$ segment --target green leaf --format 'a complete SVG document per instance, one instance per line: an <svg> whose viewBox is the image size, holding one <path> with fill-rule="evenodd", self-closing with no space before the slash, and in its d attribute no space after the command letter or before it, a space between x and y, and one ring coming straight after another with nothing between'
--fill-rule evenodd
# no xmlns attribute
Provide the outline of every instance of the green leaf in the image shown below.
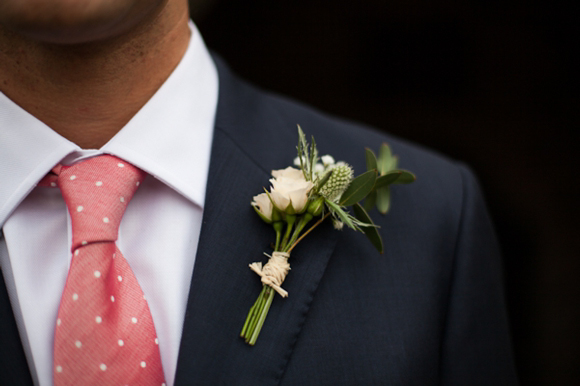
<svg viewBox="0 0 580 386"><path fill-rule="evenodd" d="M383 175L393 168L392 163L392 154L389 146L385 143L383 143L380 148L378 160L378 164L377 164L380 175Z"/></svg>
<svg viewBox="0 0 580 386"><path fill-rule="evenodd" d="M382 254L383 252L383 245L381 237L377 229L372 220L368 214L365 210L360 204L357 203L353 205L353 211L356 218L360 221L366 223L373 225L361 228L363 232L376 249Z"/></svg>
<svg viewBox="0 0 580 386"><path fill-rule="evenodd" d="M317 180L316 184L316 188L318 192L323 186L324 186L331 176L333 172L333 170L330 170L323 175L321 179Z"/></svg>
<svg viewBox="0 0 580 386"><path fill-rule="evenodd" d="M304 133L299 125L297 125L299 138L297 149L298 151L298 155L300 162L301 169L303 173L306 180L309 180L311 166L309 164L310 160L309 156L308 147Z"/></svg>
<svg viewBox="0 0 580 386"><path fill-rule="evenodd" d="M365 150L366 163L367 169L368 171L372 170L377 169L377 160L375 155L371 149L367 148Z"/></svg>
<svg viewBox="0 0 580 386"><path fill-rule="evenodd" d="M364 208L367 212L373 209L376 203L377 194L375 189L366 197L364 204ZM376 187L376 182L375 185Z"/></svg>
<svg viewBox="0 0 580 386"><path fill-rule="evenodd" d="M306 180L312 181L313 179L313 175L314 167L318 159L318 152L317 150L315 141L313 136L311 137L310 158L310 163L309 161L310 168L309 172L310 178Z"/></svg>
<svg viewBox="0 0 580 386"><path fill-rule="evenodd" d="M400 177L393 183L398 184L408 184L413 182L416 180L416 176L411 172L406 170L398 170L396 171L401 173Z"/></svg>
<svg viewBox="0 0 580 386"><path fill-rule="evenodd" d="M339 201L341 206L350 206L360 201L366 197L371 191L375 183L377 174L376 170L370 170L360 175L354 179L346 190L342 195Z"/></svg>
<svg viewBox="0 0 580 386"><path fill-rule="evenodd" d="M377 189L377 203L376 203L378 211L383 214L385 214L388 212L390 205L390 190L388 186Z"/></svg>
<svg viewBox="0 0 580 386"><path fill-rule="evenodd" d="M391 171L377 178L375 184L375 189L376 189L387 186L391 184L396 182L400 177L402 174L402 172L398 170L394 170L396 171Z"/></svg>
<svg viewBox="0 0 580 386"><path fill-rule="evenodd" d="M337 204L329 200L325 200L326 203L332 213L340 218L340 220L344 223L349 227L355 230L359 230L352 221L348 214Z"/></svg>
<svg viewBox="0 0 580 386"><path fill-rule="evenodd" d="M272 222L272 220L267 218L267 217L262 214L261 212L256 206L252 205L253 208L262 220L268 224L271 224Z"/></svg>
<svg viewBox="0 0 580 386"><path fill-rule="evenodd" d="M391 158L392 161L390 166L389 171L394 170L396 170L398 165L398 155L397 157L396 155Z"/></svg>

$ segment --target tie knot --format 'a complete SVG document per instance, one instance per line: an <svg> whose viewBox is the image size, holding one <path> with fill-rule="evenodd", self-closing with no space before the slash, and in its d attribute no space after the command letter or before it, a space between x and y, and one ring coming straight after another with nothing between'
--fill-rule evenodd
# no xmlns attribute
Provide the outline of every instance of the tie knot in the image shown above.
<svg viewBox="0 0 580 386"><path fill-rule="evenodd" d="M145 175L143 171L120 159L109 155L104 155L88 159L71 166L64 166L59 170L57 183L61 191L71 217L73 239L72 244L73 251L80 246L91 242L112 241L116 240L121 219L129 202Z"/></svg>

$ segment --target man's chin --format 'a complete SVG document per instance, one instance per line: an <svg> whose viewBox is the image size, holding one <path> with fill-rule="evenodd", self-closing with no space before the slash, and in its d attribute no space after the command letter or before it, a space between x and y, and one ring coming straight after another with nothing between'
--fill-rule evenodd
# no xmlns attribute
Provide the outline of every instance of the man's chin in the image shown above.
<svg viewBox="0 0 580 386"><path fill-rule="evenodd" d="M55 28L50 26L28 25L7 25L6 27L12 31L29 39L40 42L56 44L69 45L81 44L100 41L122 34L123 30L120 28L115 28L99 26L59 26Z"/></svg>
<svg viewBox="0 0 580 386"><path fill-rule="evenodd" d="M75 44L92 42L115 37L128 31L167 1L165 0L52 0L0 0L0 24L17 33L40 42L63 44Z"/></svg>

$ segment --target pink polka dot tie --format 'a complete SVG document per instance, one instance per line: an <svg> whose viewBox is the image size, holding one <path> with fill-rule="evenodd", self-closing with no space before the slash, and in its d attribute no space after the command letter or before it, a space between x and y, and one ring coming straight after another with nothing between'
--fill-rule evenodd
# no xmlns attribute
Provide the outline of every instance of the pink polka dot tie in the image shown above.
<svg viewBox="0 0 580 386"><path fill-rule="evenodd" d="M92 158L71 166L58 166L52 171L56 174L43 180L43 185L59 186L71 217L72 227L72 259L56 322L54 350L54 385L110 385L114 384L159 385L165 384L157 339L152 317L144 295L129 265L115 244L121 219L129 202L145 175L142 171L115 157L105 155Z"/></svg>

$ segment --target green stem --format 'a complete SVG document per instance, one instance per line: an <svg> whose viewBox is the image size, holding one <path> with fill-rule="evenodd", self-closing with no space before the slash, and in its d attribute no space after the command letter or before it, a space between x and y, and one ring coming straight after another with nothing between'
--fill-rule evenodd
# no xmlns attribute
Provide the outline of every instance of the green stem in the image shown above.
<svg viewBox="0 0 580 386"><path fill-rule="evenodd" d="M242 330L240 334L240 337L245 338L249 324L255 309L256 305L256 303L253 303L255 304L251 307L244 324Z"/></svg>
<svg viewBox="0 0 580 386"><path fill-rule="evenodd" d="M295 246L308 234L315 228L323 222L330 214L330 211L323 216L314 224L288 248L285 252L286 252L290 253Z"/></svg>
<svg viewBox="0 0 580 386"><path fill-rule="evenodd" d="M268 286L263 286L261 293L256 305L256 309L249 324L249 328L245 335L246 342L249 342L249 340L253 335L260 316L263 311L264 306L265 302L265 297L267 296L267 292Z"/></svg>
<svg viewBox="0 0 580 386"><path fill-rule="evenodd" d="M275 291L272 290L272 288L267 286L270 290L268 294L263 308L259 318L248 344L252 346L255 345L256 342L262 328L270 307L275 294Z"/></svg>
<svg viewBox="0 0 580 386"><path fill-rule="evenodd" d="M278 222L273 224L274 229L276 233L276 241L274 251L278 251L279 249L281 238L281 234L283 227L284 226L282 222Z"/></svg>
<svg viewBox="0 0 580 386"><path fill-rule="evenodd" d="M306 225L311 221L313 217L310 213L306 212L300 219L289 242L286 245L286 249L294 243ZM287 251L283 249L284 252L288 252Z"/></svg>
<svg viewBox="0 0 580 386"><path fill-rule="evenodd" d="M243 327L240 336L245 339L246 343L253 346L256 342L263 326L276 292L270 286L264 285L258 298L250 310ZM282 223L278 226L274 228L276 231L276 242L274 250L279 251L290 252L305 235L310 232L326 218L328 214L324 216L318 221L301 236L300 234L308 223L312 220L313 216L307 212L300 219L292 233L296 220L296 215L286 215L286 221L287 227L281 244L280 239L283 227Z"/></svg>
<svg viewBox="0 0 580 386"><path fill-rule="evenodd" d="M251 328L252 323L257 317L259 309L259 306L263 298L264 294L264 287L255 302L248 313L247 317L240 335L243 339L247 336L251 336Z"/></svg>
<svg viewBox="0 0 580 386"><path fill-rule="evenodd" d="M282 244L280 249L283 250L286 246L291 233L293 227L296 220L296 216L294 215L286 215L286 217L287 227L286 232L282 241Z"/></svg>

